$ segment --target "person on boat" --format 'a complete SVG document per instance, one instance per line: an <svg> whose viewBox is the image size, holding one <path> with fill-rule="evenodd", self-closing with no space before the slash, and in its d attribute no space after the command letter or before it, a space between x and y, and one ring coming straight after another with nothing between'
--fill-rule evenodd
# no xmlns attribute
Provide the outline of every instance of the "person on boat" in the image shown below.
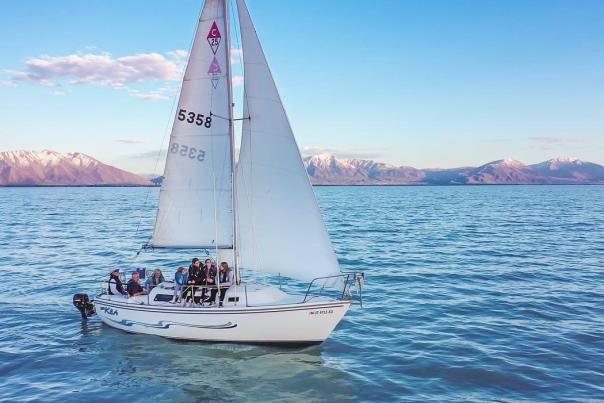
<svg viewBox="0 0 604 403"><path fill-rule="evenodd" d="M229 266L227 262L221 262L218 275L218 282L217 284L220 291L219 306L222 307L226 292L233 283L233 272ZM212 289L212 295L210 301L214 300L216 296L216 289Z"/></svg>
<svg viewBox="0 0 604 403"><path fill-rule="evenodd" d="M185 289L184 293L185 297L185 303L190 302L197 304L200 302L198 297L195 297L194 294L198 286L203 285L205 280L201 266L201 261L197 258L193 258L190 266L189 267L187 283L186 284L190 286ZM202 298L204 296L202 291Z"/></svg>
<svg viewBox="0 0 604 403"><path fill-rule="evenodd" d="M140 274L136 271L132 273L132 277L131 278L128 282L126 288L128 293L131 297L143 295L145 294L143 288L139 283L140 278Z"/></svg>
<svg viewBox="0 0 604 403"><path fill-rule="evenodd" d="M124 289L123 284L120 279L119 274L120 274L119 269L115 268L110 274L110 277L108 283L108 295L127 295Z"/></svg>
<svg viewBox="0 0 604 403"><path fill-rule="evenodd" d="M216 267L214 265L212 259L206 259L205 264L202 270L204 279L204 285L208 286L215 286L215 280L217 273ZM209 299L210 303L209 302L210 307L214 303L217 291L216 288L212 288L211 295ZM205 302L208 298L206 298L207 288L202 288L202 301Z"/></svg>
<svg viewBox="0 0 604 403"><path fill-rule="evenodd" d="M187 284L188 280L188 273L185 268L181 266L177 270L174 277L174 298L169 302L174 303L178 302L181 298L181 291L183 290L183 286Z"/></svg>
<svg viewBox="0 0 604 403"><path fill-rule="evenodd" d="M147 291L148 292L149 292L154 288L160 284L165 281L165 279L160 269L155 269L153 273L150 277L148 277L145 283L145 287Z"/></svg>

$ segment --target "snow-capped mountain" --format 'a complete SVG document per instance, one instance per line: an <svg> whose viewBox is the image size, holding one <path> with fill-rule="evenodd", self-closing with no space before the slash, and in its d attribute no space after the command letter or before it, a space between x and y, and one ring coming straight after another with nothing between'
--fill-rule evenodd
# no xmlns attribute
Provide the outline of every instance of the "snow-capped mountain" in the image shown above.
<svg viewBox="0 0 604 403"><path fill-rule="evenodd" d="M531 168L540 175L558 178L573 181L602 182L604 181L604 167L597 164L582 161L576 158L555 158L541 163L532 165Z"/></svg>
<svg viewBox="0 0 604 403"><path fill-rule="evenodd" d="M151 184L149 180L134 174L105 164L87 155L80 153L61 153L49 150L37 151L21 151L14 151L0 152L0 186L72 186L103 185L107 186L130 185L146 186Z"/></svg>
<svg viewBox="0 0 604 403"><path fill-rule="evenodd" d="M413 184L424 185L428 184L439 185L462 184L604 184L604 167L597 164L582 161L572 158L560 158L552 159L542 163L527 165L519 161L511 159L505 159L491 162L478 167L467 167L447 169L417 169L405 166L396 166L375 162L371 160L351 159L338 159L331 155L319 155L304 158L304 163L313 184L353 184L357 185L372 184L399 184L404 185Z"/></svg>
<svg viewBox="0 0 604 403"><path fill-rule="evenodd" d="M466 167L447 169L418 169L406 166L397 166L364 159L340 159L328 153L304 158L305 167L313 184L332 185L442 185L469 184L604 184L604 166L571 158L557 158L533 165L526 165L519 161L511 159L498 160L476 167ZM105 164L91 157L81 153L62 153L45 150L40 152L32 151L16 151L0 152L0 186L125 186L129 185L146 186L160 185L163 178L149 179Z"/></svg>
<svg viewBox="0 0 604 403"><path fill-rule="evenodd" d="M371 184L377 181L383 184L395 184L403 182L406 183L415 183L419 182L424 178L425 174L421 171L414 168L402 166L398 167L382 163L375 162L371 160L353 159L338 159L334 156L329 154L322 154L304 158L304 162L307 171L314 183L327 184Z"/></svg>

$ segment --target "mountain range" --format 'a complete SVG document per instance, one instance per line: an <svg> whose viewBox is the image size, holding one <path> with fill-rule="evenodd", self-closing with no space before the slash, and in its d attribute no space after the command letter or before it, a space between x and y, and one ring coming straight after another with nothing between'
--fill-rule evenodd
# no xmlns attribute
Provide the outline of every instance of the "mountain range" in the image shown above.
<svg viewBox="0 0 604 403"><path fill-rule="evenodd" d="M0 186L150 186L150 181L140 176L103 163L87 155L80 153L61 153L49 150L37 151L27 151L21 150L17 151L0 152Z"/></svg>
<svg viewBox="0 0 604 403"><path fill-rule="evenodd" d="M313 184L378 185L432 185L495 184L604 184L604 166L589 162L585 162L575 158L557 158L531 165L526 165L519 161L508 159L498 160L476 167L466 167L446 169L418 169L406 166L397 166L361 159L338 159L331 155L318 155L304 158L305 166Z"/></svg>
<svg viewBox="0 0 604 403"><path fill-rule="evenodd" d="M327 154L304 157L304 163L312 183L318 185L461 185L498 184L604 184L604 166L571 158L555 158L541 163L526 165L516 160L506 159L495 161L476 167L466 167L446 169L418 169L406 166L396 166L364 159L340 159ZM80 153L61 153L49 150L37 151L20 151L0 152L0 186L156 186L161 184L161 176L149 179L103 163L87 155Z"/></svg>

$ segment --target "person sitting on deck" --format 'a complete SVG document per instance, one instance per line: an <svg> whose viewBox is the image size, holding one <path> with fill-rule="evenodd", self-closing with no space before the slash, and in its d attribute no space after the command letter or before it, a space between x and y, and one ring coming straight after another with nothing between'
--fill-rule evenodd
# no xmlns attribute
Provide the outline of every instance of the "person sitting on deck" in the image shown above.
<svg viewBox="0 0 604 403"><path fill-rule="evenodd" d="M187 284L188 278L188 273L185 268L181 266L177 270L174 277L174 298L169 302L174 303L178 302L181 298L181 292L183 289L183 285Z"/></svg>
<svg viewBox="0 0 604 403"><path fill-rule="evenodd" d="M227 262L221 262L218 275L218 280L219 280L217 284L220 290L219 306L222 307L226 292L233 283L233 273ZM216 296L217 289L212 289L210 301L214 301Z"/></svg>
<svg viewBox="0 0 604 403"><path fill-rule="evenodd" d="M108 283L108 294L111 295L128 295L124 290L123 284L119 277L119 269L115 268L110 274L110 277Z"/></svg>
<svg viewBox="0 0 604 403"><path fill-rule="evenodd" d="M204 278L204 284L212 286L215 285L215 280L217 273L216 267L214 265L211 259L206 259L205 264L202 270ZM216 294L216 289L212 288L211 294L210 301L209 305L211 306L214 302ZM204 288L202 290L202 300L205 302L207 299L206 294L208 289Z"/></svg>
<svg viewBox="0 0 604 403"><path fill-rule="evenodd" d="M165 279L160 269L155 269L152 275L146 280L145 285L147 292L149 292L154 288L160 284L165 281Z"/></svg>
<svg viewBox="0 0 604 403"><path fill-rule="evenodd" d="M144 295L144 291L143 287L139 284L140 276L141 275L137 272L133 272L132 275L131 279L128 281L127 286L127 290L128 294L132 297L143 295Z"/></svg>
<svg viewBox="0 0 604 403"><path fill-rule="evenodd" d="M197 258L193 258L192 263L189 267L187 283L186 284L190 285L185 290L183 294L185 297L185 304L191 301L196 304L200 303L199 302L199 298L195 297L194 294L198 286L203 284L205 279L201 267L201 261Z"/></svg>

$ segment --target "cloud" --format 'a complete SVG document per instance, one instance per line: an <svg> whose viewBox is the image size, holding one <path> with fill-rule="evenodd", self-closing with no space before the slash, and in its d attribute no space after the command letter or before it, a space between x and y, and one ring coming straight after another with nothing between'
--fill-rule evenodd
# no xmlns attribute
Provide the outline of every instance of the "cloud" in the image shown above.
<svg viewBox="0 0 604 403"><path fill-rule="evenodd" d="M150 53L141 53L116 58L109 53L77 53L64 56L50 56L46 55L26 60L24 69L5 71L12 76L10 80L0 80L0 85L9 86L17 86L17 82L26 82L36 85L52 87L68 85L95 85L120 90L126 90L129 95L147 101L159 101L173 98L178 92L178 88L174 83L181 79L182 75L189 52L179 49L162 54L154 52ZM160 88L146 91L135 88L138 84L143 84L148 82L163 82L167 85ZM243 84L243 75L233 75L232 81L234 88ZM232 49L233 64L240 59L242 49ZM51 93L55 95L65 95L69 91L58 90Z"/></svg>
<svg viewBox="0 0 604 403"><path fill-rule="evenodd" d="M189 52L185 50L180 49L180 50L171 51L166 53L174 59L185 60L188 58L189 54Z"/></svg>
<svg viewBox="0 0 604 403"><path fill-rule="evenodd" d="M27 82L39 85L54 85L57 81L68 80L70 84L93 84L115 88L122 88L133 83L141 83L146 81L169 80L179 80L184 65L174 56L170 59L159 53L143 53L115 58L110 53L89 54L74 54L63 56L42 56L27 60L24 67L21 71L13 72L13 80ZM181 51L169 52L176 53Z"/></svg>
<svg viewBox="0 0 604 403"><path fill-rule="evenodd" d="M142 140L130 139L117 139L113 141L126 144L143 144L146 142Z"/></svg>
<svg viewBox="0 0 604 403"><path fill-rule="evenodd" d="M128 158L139 159L152 159L154 160L158 158L164 159L166 157L167 153L167 149L163 149L159 150L155 150L147 151L130 155L129 154Z"/></svg>
<svg viewBox="0 0 604 403"><path fill-rule="evenodd" d="M377 159L383 156L383 152L378 149L362 149L340 148L326 148L307 146L303 146L300 151L304 157L322 154L328 154L333 155L338 158L351 159Z"/></svg>
<svg viewBox="0 0 604 403"><path fill-rule="evenodd" d="M591 142L593 141L593 139L581 137L567 137L545 136L534 136L527 139L532 143L532 147L543 150L551 150L558 149L562 147L569 149L583 148Z"/></svg>
<svg viewBox="0 0 604 403"><path fill-rule="evenodd" d="M154 90L146 91L140 91L142 90L127 88L129 95L148 101L157 101L169 99L173 98L178 92L178 88L174 86L172 87L162 87Z"/></svg>
<svg viewBox="0 0 604 403"><path fill-rule="evenodd" d="M538 143L543 144L557 144L574 143L578 143L586 141L586 139L578 138L559 137L545 136L537 136L535 137L529 137L528 140Z"/></svg>

